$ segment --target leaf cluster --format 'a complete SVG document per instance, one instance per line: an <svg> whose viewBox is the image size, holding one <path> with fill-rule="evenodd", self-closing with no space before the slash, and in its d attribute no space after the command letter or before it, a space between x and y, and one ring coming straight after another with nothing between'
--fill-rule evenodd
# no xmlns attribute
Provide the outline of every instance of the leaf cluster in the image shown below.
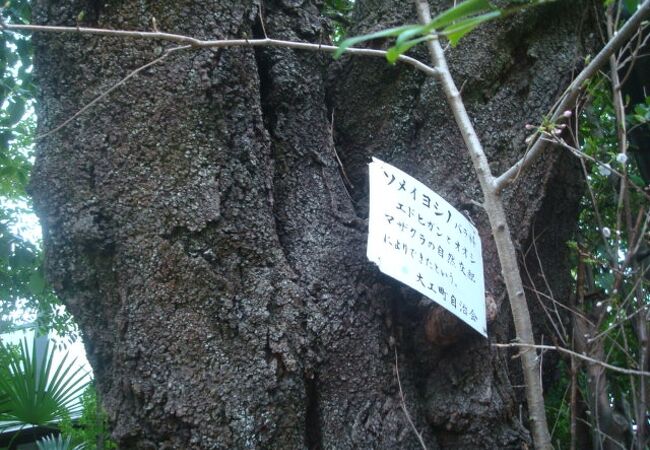
<svg viewBox="0 0 650 450"><path fill-rule="evenodd" d="M510 15L532 5L547 3L552 0L511 1L505 8L498 8L491 2L487 0L466 0L434 17L427 25L405 25L347 39L342 42L333 57L339 58L348 48L363 42L379 38L396 38L395 43L388 49L386 57L389 63L394 64L400 56L418 44L440 36L447 38L454 47L461 39L481 24Z"/></svg>
<svg viewBox="0 0 650 450"><path fill-rule="evenodd" d="M18 126L21 121L30 108L35 94L32 71L32 65L33 51L30 37L22 34L3 32L0 47L0 73L2 77L0 84L0 148L2 159L9 157L14 157L17 155L8 155L10 143L14 140L24 139L32 134L30 124L23 126ZM6 23L29 23L31 18L31 6L27 0L12 0L4 5L0 11L0 20Z"/></svg>
<svg viewBox="0 0 650 450"><path fill-rule="evenodd" d="M87 387L81 397L82 412L80 417L73 422L70 418L64 419L59 425L62 434L71 438L71 442L74 444L82 445L85 450L93 450L97 448L102 448L108 450L117 448L116 444L109 437L108 416L101 406L98 400L98 395L95 386L91 383Z"/></svg>
<svg viewBox="0 0 650 450"><path fill-rule="evenodd" d="M350 25L350 17L352 13L354 5L354 0L326 0L322 9L322 14L329 19L331 26L330 38L334 44L339 44L345 36Z"/></svg>
<svg viewBox="0 0 650 450"><path fill-rule="evenodd" d="M0 354L6 365L0 366L0 421L9 424L29 424L39 426L49 426L65 417L78 412L80 408L78 398L88 384L86 371L81 367L74 368L75 359L69 360L69 354L65 353L60 361L55 362L54 358L55 350L47 340L42 352L37 350L37 337L35 337L30 348L25 338L17 348L8 348L0 344Z"/></svg>
<svg viewBox="0 0 650 450"><path fill-rule="evenodd" d="M30 199L26 191L33 158L33 139L36 127L33 108L35 95L32 71L33 50L30 36L11 32L2 31L0 46L0 165L0 331L6 331L12 327L8 319L17 309L37 311L41 328L53 328L61 334L75 335L76 329L69 315L61 312L60 302L45 281L42 250L39 243L32 242L21 235L18 229L19 217L31 213ZM31 19L31 6L29 0L12 0L4 3L0 10L0 22L5 23L29 23Z"/></svg>

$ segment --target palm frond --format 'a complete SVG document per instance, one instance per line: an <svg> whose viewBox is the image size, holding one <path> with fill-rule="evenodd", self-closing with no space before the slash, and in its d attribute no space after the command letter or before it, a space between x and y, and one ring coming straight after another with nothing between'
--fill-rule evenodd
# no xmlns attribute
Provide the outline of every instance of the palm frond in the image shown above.
<svg viewBox="0 0 650 450"><path fill-rule="evenodd" d="M22 341L17 352L8 352L4 346L0 344L0 352L6 352L6 366L0 367L0 421L13 424L28 424L44 426L60 421L64 417L77 413L80 409L79 397L88 383L87 372L81 367L74 368L76 359L70 360L67 352L59 362L54 361L55 350L48 341L42 352L37 351L36 338L34 338L31 352L26 339Z"/></svg>

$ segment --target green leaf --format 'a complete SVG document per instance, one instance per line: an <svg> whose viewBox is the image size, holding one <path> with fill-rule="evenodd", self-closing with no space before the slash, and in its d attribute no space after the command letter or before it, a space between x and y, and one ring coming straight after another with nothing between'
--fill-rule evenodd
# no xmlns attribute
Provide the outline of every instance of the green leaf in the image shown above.
<svg viewBox="0 0 650 450"><path fill-rule="evenodd" d="M643 179L638 175L634 174L628 174L629 177L632 182L636 185L641 187L645 185L645 183Z"/></svg>
<svg viewBox="0 0 650 450"><path fill-rule="evenodd" d="M434 18L427 26L427 31L443 28L466 17L482 13L486 11L492 11L496 9L488 0L467 0L454 7L445 11Z"/></svg>
<svg viewBox="0 0 650 450"><path fill-rule="evenodd" d="M427 32L424 26L420 26L409 30L405 31L398 36L395 43L395 47L400 47L406 42L412 39L420 34Z"/></svg>
<svg viewBox="0 0 650 450"><path fill-rule="evenodd" d="M474 29L479 25L485 22L492 20L501 16L502 12L499 10L488 13L456 23L446 28L443 32L449 40L452 46L456 46L459 40Z"/></svg>
<svg viewBox="0 0 650 450"><path fill-rule="evenodd" d="M403 32L416 28L421 28L421 25L403 25L405 26L395 27L365 35L358 36L344 40L334 54L334 58L337 59L349 48L359 43L378 38L399 36Z"/></svg>
<svg viewBox="0 0 650 450"><path fill-rule="evenodd" d="M431 36L427 35L412 40L407 42L400 46L394 46L389 49L386 55L386 57L389 63L394 64L400 56L414 46L422 42L429 40Z"/></svg>

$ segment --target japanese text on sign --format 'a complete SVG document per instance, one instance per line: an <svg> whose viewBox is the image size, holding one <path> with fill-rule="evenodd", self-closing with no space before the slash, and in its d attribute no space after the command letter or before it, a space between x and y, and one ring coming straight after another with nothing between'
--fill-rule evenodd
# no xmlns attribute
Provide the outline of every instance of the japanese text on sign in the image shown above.
<svg viewBox="0 0 650 450"><path fill-rule="evenodd" d="M369 229L367 255L369 259L377 264L382 272L410 286L450 311L481 334L487 336L482 254L480 238L476 229L464 216L441 197L421 183L393 166L374 158L369 165L370 196Z"/></svg>

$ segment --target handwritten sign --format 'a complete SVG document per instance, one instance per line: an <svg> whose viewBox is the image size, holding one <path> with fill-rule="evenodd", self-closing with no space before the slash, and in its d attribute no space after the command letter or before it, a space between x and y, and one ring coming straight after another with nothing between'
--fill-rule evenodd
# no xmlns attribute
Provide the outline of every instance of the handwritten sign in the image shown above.
<svg viewBox="0 0 650 450"><path fill-rule="evenodd" d="M393 166L374 158L369 165L370 195L369 230L367 252L369 260L376 263L382 272L406 284L447 309L487 338L483 268L480 238L476 229L464 216L441 197L421 183Z"/></svg>

